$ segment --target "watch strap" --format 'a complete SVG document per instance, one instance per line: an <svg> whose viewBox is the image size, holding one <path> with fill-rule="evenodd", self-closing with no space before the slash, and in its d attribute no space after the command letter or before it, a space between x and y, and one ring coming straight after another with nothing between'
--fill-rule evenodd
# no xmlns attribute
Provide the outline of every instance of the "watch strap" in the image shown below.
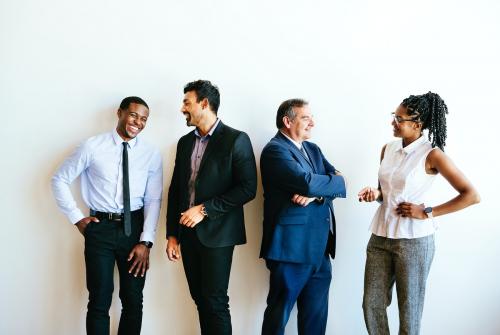
<svg viewBox="0 0 500 335"><path fill-rule="evenodd" d="M427 207L424 209L424 213L428 216L426 217L432 219L433 217L433 208L431 207Z"/></svg>
<svg viewBox="0 0 500 335"><path fill-rule="evenodd" d="M153 244L153 242L147 241L140 241L139 243L147 247L148 248L152 248Z"/></svg>

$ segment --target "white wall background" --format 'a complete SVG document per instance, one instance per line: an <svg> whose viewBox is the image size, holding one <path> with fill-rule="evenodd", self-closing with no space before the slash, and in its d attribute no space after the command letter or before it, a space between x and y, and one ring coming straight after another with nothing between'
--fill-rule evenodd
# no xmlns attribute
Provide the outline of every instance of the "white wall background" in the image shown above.
<svg viewBox="0 0 500 335"><path fill-rule="evenodd" d="M160 148L164 158L165 188L169 187L176 141L189 130L179 112L183 84L199 78L210 79L219 86L223 97L219 114L225 123L250 133L257 159L265 143L275 134L274 115L281 100L299 96L309 100L317 121L313 139L349 180L348 199L337 200L338 248L330 297L328 334L365 334L361 305L367 228L377 205L357 203L356 192L365 185L375 185L381 146L392 138L389 115L406 95L437 91L449 105L449 136L447 152L479 190L483 200L480 205L440 218L441 228L437 234L437 252L429 279L421 334L500 334L500 286L498 192L500 188L498 142L500 78L500 2L492 0L460 1L410 1L392 0L370 1L127 1L0 0L0 93L2 124L1 141L1 234L0 334L84 334L86 295L82 235L57 211L48 183L54 170L82 139L112 129L116 123L115 111L123 96L140 95L151 105L151 118L142 135ZM145 290L143 334L198 334L197 315L187 289L181 264L169 264L164 253L164 205ZM262 191L260 185L257 198L246 206L248 243L235 252L230 288L234 334L259 334L265 304L268 273L258 255L261 235ZM454 196L454 190L441 178L434 187L436 204ZM116 332L120 304L116 293L111 311L113 332ZM389 310L391 328L396 334L398 320L395 298ZM292 315L286 334L296 334L296 314Z"/></svg>

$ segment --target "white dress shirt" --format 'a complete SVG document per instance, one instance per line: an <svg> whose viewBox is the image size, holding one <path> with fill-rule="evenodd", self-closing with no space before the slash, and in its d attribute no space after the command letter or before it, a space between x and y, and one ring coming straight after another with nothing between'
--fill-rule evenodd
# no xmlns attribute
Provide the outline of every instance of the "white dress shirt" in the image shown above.
<svg viewBox="0 0 500 335"><path fill-rule="evenodd" d="M86 216L77 206L70 189L70 184L81 174L81 191L83 199L88 208L96 211L118 213L123 212L123 201L122 162L123 140L114 129L114 131L92 137L80 144L74 152L63 163L52 178L52 186L56 201L61 210L73 225ZM128 152L129 170L130 200L131 211L137 210L144 207L144 227L139 241L154 241L160 210L163 184L162 177L162 159L158 150L139 138L135 138L127 142L129 146Z"/></svg>
<svg viewBox="0 0 500 335"><path fill-rule="evenodd" d="M289 140L301 151L302 151L302 143L300 143L294 140L285 133L284 132L280 130L281 134L287 138Z"/></svg>
<svg viewBox="0 0 500 335"><path fill-rule="evenodd" d="M384 156L379 169L379 180L383 197L383 202L375 214L370 227L372 233L379 236L396 239L425 237L434 233L437 227L433 219L418 219L403 217L396 213L396 208L400 202L409 202L418 205L424 203L427 207L426 197L436 175L427 174L425 166L427 156L433 149L431 144L423 135L420 138L403 148L401 139L387 144L385 149Z"/></svg>

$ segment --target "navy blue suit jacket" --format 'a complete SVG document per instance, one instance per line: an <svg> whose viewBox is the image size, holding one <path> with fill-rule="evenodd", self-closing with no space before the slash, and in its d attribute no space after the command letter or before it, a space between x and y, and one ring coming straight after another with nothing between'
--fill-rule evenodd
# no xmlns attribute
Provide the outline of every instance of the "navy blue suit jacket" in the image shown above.
<svg viewBox="0 0 500 335"><path fill-rule="evenodd" d="M260 256L266 259L288 262L316 264L323 258L327 250L333 259L335 255L335 223L332 200L338 197L346 198L346 192L344 178L335 174L336 170L326 159L317 145L306 141L302 144L311 162L309 162L302 152L289 140L279 132L264 148L261 156L260 163L264 195L264 212L263 235ZM291 200L294 194L298 194L309 197L323 198L323 201L314 201L305 207L294 204Z"/></svg>

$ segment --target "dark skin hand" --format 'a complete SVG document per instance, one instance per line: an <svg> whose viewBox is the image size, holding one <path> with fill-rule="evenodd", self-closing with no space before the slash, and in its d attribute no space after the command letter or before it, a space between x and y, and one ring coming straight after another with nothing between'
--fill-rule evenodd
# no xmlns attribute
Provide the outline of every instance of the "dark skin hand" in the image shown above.
<svg viewBox="0 0 500 335"><path fill-rule="evenodd" d="M82 235L84 235L84 233L87 227L90 222L99 222L99 220L95 217L86 217L75 223L75 225Z"/></svg>
<svg viewBox="0 0 500 335"><path fill-rule="evenodd" d="M145 245L141 244L137 244L132 250L129 255L128 260L129 262L133 260L129 270L129 273L133 274L136 278L139 274L143 278L149 267L149 256L150 250ZM86 217L75 223L75 225L83 236L87 227L90 222L100 222L96 217Z"/></svg>
<svg viewBox="0 0 500 335"><path fill-rule="evenodd" d="M406 217L424 220L428 218L426 214L425 212L424 214L425 205L423 204L419 204L419 205L407 202L403 202L397 205L399 206L395 209L397 214L403 216L401 217Z"/></svg>
<svg viewBox="0 0 500 335"><path fill-rule="evenodd" d="M135 278L139 275L143 278L149 267L149 257L150 249L145 246L146 245L141 244L137 244L131 251L127 260L129 261L133 261L129 269L129 273L133 274Z"/></svg>

